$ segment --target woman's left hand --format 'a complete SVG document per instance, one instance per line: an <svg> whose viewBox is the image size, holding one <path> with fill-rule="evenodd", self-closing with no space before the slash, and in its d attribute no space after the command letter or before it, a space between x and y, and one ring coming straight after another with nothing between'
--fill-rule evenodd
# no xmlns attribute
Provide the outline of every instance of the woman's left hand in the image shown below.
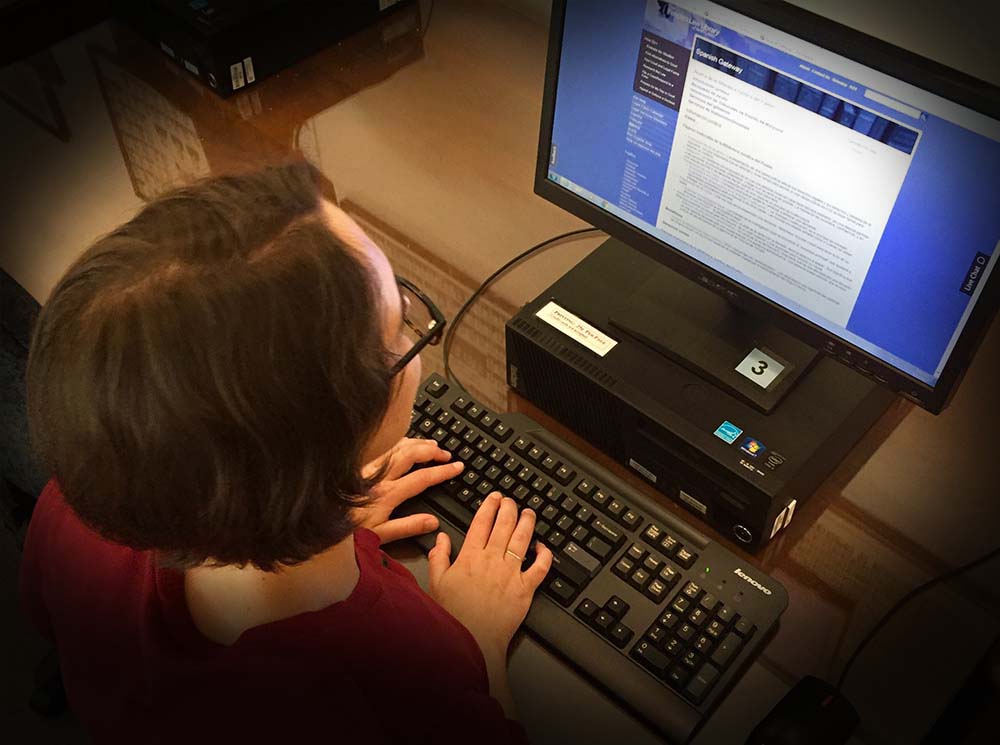
<svg viewBox="0 0 1000 745"><path fill-rule="evenodd" d="M451 453L440 448L434 440L403 438L386 454L366 465L362 473L367 477L375 473L388 458L389 465L383 480L371 489L372 502L366 507L358 508L359 525L377 533L383 544L433 531L438 528L439 522L435 516L428 514L417 514L390 520L391 512L406 500L421 493L428 488L456 477L462 473L464 464L459 461L450 463ZM413 465L433 462L442 463L412 471Z"/></svg>

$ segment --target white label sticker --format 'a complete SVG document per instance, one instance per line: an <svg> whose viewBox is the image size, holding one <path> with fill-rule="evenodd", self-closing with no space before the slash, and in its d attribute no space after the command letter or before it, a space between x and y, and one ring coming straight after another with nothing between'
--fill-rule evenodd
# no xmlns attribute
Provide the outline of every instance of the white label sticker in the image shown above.
<svg viewBox="0 0 1000 745"><path fill-rule="evenodd" d="M786 516L787 507L786 510L784 510L775 518L770 535L769 539L773 538L779 530L783 527Z"/></svg>
<svg viewBox="0 0 1000 745"><path fill-rule="evenodd" d="M735 370L766 390L770 385L785 369L784 365L760 350L755 348L735 369Z"/></svg>
<svg viewBox="0 0 1000 745"><path fill-rule="evenodd" d="M783 527L787 527L791 523L797 504L797 500L793 499L786 507L785 514L786 514Z"/></svg>
<svg viewBox="0 0 1000 745"><path fill-rule="evenodd" d="M537 312L536 316L577 341L603 358L618 342L555 303L551 301Z"/></svg>
<svg viewBox="0 0 1000 745"><path fill-rule="evenodd" d="M400 1L398 0L379 0L379 8L380 12L386 10L394 5Z"/></svg>
<svg viewBox="0 0 1000 745"><path fill-rule="evenodd" d="M687 504L702 514L707 516L708 506L696 499L683 490L679 490L679 495L680 499Z"/></svg>
<svg viewBox="0 0 1000 745"><path fill-rule="evenodd" d="M200 75L199 68L195 65L189 61L185 60L184 65L189 71L195 75Z"/></svg>
<svg viewBox="0 0 1000 745"><path fill-rule="evenodd" d="M234 91L242 88L245 84L244 72L242 62L238 62L230 66L231 78L232 87Z"/></svg>
<svg viewBox="0 0 1000 745"><path fill-rule="evenodd" d="M174 50L164 42L160 42L160 46L163 51L171 57L174 58L176 57Z"/></svg>
<svg viewBox="0 0 1000 745"><path fill-rule="evenodd" d="M245 68L245 75L246 85L255 82L255 76L252 57L247 57L242 61Z"/></svg>

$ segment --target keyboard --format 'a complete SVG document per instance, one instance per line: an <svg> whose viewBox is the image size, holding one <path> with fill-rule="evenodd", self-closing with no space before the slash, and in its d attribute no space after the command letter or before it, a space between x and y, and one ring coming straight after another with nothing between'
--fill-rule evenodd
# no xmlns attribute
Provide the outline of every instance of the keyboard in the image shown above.
<svg viewBox="0 0 1000 745"><path fill-rule="evenodd" d="M630 486L525 415L493 412L435 373L423 382L416 397L408 436L432 439L466 465L462 475L407 501L396 514L435 513L457 552L474 514L488 494L496 490L536 512L535 538L553 550L553 565L527 615L525 628L670 742L687 742L761 649L787 605L787 592L780 584ZM434 544L433 534L416 539L427 550Z"/></svg>

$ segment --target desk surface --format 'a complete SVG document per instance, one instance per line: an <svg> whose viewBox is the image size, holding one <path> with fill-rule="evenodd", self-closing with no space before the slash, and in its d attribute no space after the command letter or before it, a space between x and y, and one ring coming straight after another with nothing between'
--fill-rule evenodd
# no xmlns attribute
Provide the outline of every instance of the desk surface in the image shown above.
<svg viewBox="0 0 1000 745"><path fill-rule="evenodd" d="M150 45L113 23L102 24L0 73L0 148L5 216L0 232L0 265L42 302L63 270L94 238L127 219L145 201L191 178L304 153L331 178L340 204L379 242L399 271L427 290L449 316L500 263L544 238L582 226L578 220L532 194L532 183L547 38L545 20L497 3L438 0L427 26L429 3L409 8L229 100L221 101ZM746 558L779 579L790 590L790 606L773 641L698 737L701 742L735 742L804 673L834 680L855 644L898 597L918 582L985 552L997 542L1000 508L995 485L1000 477L990 414L999 410L996 380L1000 325L995 323L950 408L937 418L900 401L889 411L798 513L791 527L759 556ZM940 589L900 616L859 661L845 690L862 714L862 742L914 742L929 727L996 635L988 616L1000 606L996 571L986 567L965 580ZM572 441L574 436L507 391L504 381L503 322L598 244L591 239L556 247L505 277L472 309L455 340L453 368L475 395L494 408L524 410ZM515 694L537 742L596 742L616 734L630 742L656 742L649 733L531 639L522 638L511 657ZM421 574L423 559L403 546L396 550ZM661 502L712 536L714 531L660 497ZM425 370L442 369L438 351L424 354Z"/></svg>

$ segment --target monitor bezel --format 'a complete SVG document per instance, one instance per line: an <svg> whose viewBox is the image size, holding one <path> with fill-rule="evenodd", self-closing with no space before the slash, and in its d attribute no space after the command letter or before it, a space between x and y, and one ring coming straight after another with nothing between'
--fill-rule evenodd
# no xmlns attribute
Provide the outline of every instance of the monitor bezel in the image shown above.
<svg viewBox="0 0 1000 745"><path fill-rule="evenodd" d="M567 0L553 0L535 178L535 193L704 287L727 298L736 293L737 302L750 312L757 313L828 355L838 359L935 414L941 412L951 398L1000 305L1000 271L991 272L935 386L928 385L687 255L677 248L655 238L548 179L555 104ZM717 4L1000 121L1000 88L801 8L778 0L711 0Z"/></svg>

